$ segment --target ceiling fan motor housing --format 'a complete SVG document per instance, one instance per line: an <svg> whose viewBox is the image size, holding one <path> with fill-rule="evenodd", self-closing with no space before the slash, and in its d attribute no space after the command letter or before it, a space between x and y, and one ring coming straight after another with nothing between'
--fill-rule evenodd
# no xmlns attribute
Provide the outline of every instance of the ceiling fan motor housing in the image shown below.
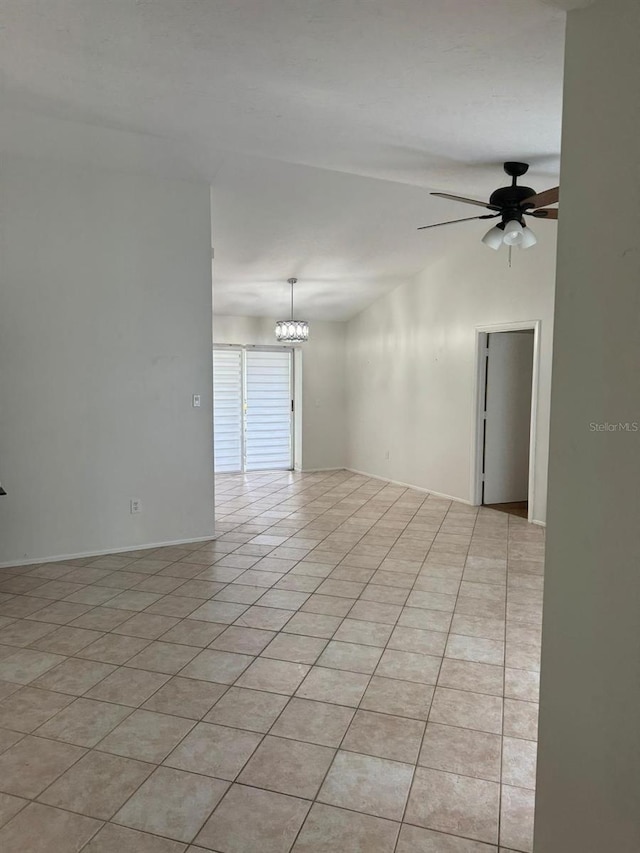
<svg viewBox="0 0 640 853"><path fill-rule="evenodd" d="M535 189L517 185L517 179L527 173L529 165L525 163L507 160L504 164L504 170L512 179L512 185L495 190L490 197L489 204L500 207L504 223L513 220L522 221L523 208L522 203L527 199L535 195Z"/></svg>
<svg viewBox="0 0 640 853"><path fill-rule="evenodd" d="M520 220L524 211L522 205L525 200L535 195L535 190L529 187L515 185L497 189L490 196L489 204L499 207L504 220L508 221L513 219Z"/></svg>

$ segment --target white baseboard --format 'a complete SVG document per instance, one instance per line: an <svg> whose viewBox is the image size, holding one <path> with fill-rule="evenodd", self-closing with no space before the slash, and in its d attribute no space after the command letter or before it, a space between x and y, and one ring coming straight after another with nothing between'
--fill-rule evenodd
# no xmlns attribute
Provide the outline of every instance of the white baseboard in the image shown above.
<svg viewBox="0 0 640 853"><path fill-rule="evenodd" d="M413 484L395 480L349 467L345 469L353 473L392 484L401 486L432 495L432 496L471 506L480 506L472 501L458 497L435 491ZM535 519L532 519L529 523L546 528L546 522Z"/></svg>
<svg viewBox="0 0 640 853"><path fill-rule="evenodd" d="M209 536L183 539L144 544L125 547L122 546L105 549L44 557L32 557L4 562L0 562L0 568L36 564L55 562L63 562L67 560L91 557L97 557L106 555L164 547L208 541L214 538L215 534L214 532Z"/></svg>
<svg viewBox="0 0 640 853"><path fill-rule="evenodd" d="M467 505L473 505L471 501L458 497L435 491L413 484L395 480L356 469L352 468L345 468L350 472L392 484L415 490L420 492L429 494L439 498L448 500Z"/></svg>
<svg viewBox="0 0 640 853"><path fill-rule="evenodd" d="M33 557L0 562L0 568L44 563L61 562L67 560L101 556L120 553L208 541L214 538L215 532L208 536L165 541L131 546L121 546L104 549L43 557ZM408 488L440 498L468 505L474 505L471 501L431 490L417 485L388 478L345 466L341 467L314 469L302 469L302 473L325 473L339 471L346 471L380 481ZM530 523L546 528L546 522L532 519Z"/></svg>

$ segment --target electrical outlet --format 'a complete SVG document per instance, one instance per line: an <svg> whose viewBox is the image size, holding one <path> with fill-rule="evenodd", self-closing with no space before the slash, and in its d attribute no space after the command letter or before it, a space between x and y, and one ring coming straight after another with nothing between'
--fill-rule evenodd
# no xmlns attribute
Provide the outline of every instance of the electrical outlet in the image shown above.
<svg viewBox="0 0 640 853"><path fill-rule="evenodd" d="M192 397L192 406L195 407L200 407L201 405L201 396L198 394L194 394Z"/></svg>
<svg viewBox="0 0 640 853"><path fill-rule="evenodd" d="M136 498L130 500L130 514L138 514L142 512L142 504L140 499Z"/></svg>

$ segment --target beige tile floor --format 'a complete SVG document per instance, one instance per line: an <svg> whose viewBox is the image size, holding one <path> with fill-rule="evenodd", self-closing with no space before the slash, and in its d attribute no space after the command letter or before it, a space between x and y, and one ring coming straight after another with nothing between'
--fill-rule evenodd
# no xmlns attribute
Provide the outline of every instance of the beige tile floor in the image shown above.
<svg viewBox="0 0 640 853"><path fill-rule="evenodd" d="M5 853L171 853L203 851L239 853L531 853L532 841L544 532L513 516L459 504L343 471L317 474L273 473L217 477L217 539L208 542L0 570L0 849Z"/></svg>

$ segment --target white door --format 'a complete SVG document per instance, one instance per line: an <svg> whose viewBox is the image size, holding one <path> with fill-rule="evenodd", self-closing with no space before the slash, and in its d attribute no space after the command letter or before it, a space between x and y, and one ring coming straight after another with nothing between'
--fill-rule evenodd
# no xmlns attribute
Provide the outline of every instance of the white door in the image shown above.
<svg viewBox="0 0 640 853"><path fill-rule="evenodd" d="M291 469L293 464L293 351L289 349L267 349L232 347L214 348L214 456L216 473Z"/></svg>
<svg viewBox="0 0 640 853"><path fill-rule="evenodd" d="M528 500L529 463L534 335L533 329L520 331L491 333L487 335L488 350L487 354L485 392L485 423L483 465L483 504L520 502Z"/></svg>

